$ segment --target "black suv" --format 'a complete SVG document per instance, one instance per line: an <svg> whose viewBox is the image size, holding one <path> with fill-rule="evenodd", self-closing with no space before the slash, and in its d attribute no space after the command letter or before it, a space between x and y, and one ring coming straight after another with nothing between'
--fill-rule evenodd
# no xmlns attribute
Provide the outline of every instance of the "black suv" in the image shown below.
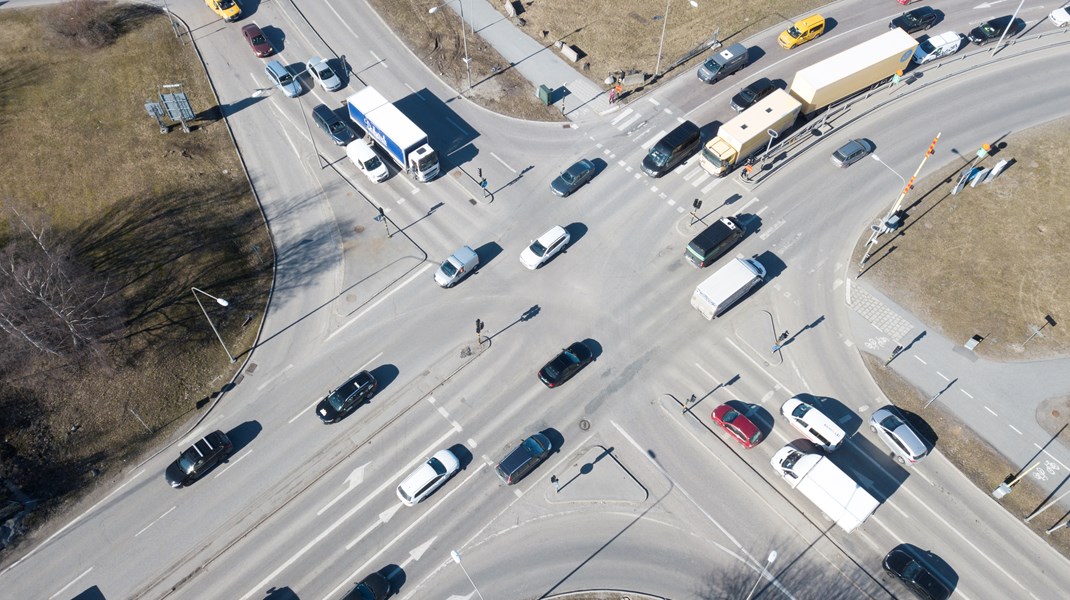
<svg viewBox="0 0 1070 600"><path fill-rule="evenodd" d="M926 567L917 557L913 556L906 545L900 545L893 549L884 559L882 565L885 571L894 576L914 593L918 597L924 600L946 600L951 594L951 590Z"/></svg>
<svg viewBox="0 0 1070 600"><path fill-rule="evenodd" d="M354 130L333 111L325 105L321 104L314 107L312 112L314 121L337 145L343 146L354 140L356 136Z"/></svg>
<svg viewBox="0 0 1070 600"><path fill-rule="evenodd" d="M577 342L564 349L538 372L539 379L549 388L557 387L565 382L593 360L593 352L582 342Z"/></svg>
<svg viewBox="0 0 1070 600"><path fill-rule="evenodd" d="M552 450L552 444L546 436L540 433L535 433L523 441L497 465L496 471L500 479L507 485L513 485L533 470L546 459Z"/></svg>
<svg viewBox="0 0 1070 600"><path fill-rule="evenodd" d="M377 382L370 372L365 370L358 373L336 389L329 392L327 396L317 404L316 410L317 414L324 423L333 423L339 421L357 407L370 399L377 389Z"/></svg>
<svg viewBox="0 0 1070 600"><path fill-rule="evenodd" d="M901 28L908 33L929 29L938 22L940 15L933 9L929 7L921 7L910 11L902 13L899 17L894 18L889 24L889 29Z"/></svg>
<svg viewBox="0 0 1070 600"><path fill-rule="evenodd" d="M342 600L384 600L390 595L391 589L391 585L388 579L380 573L376 572L370 574L360 581L353 590L351 590Z"/></svg>
<svg viewBox="0 0 1070 600"><path fill-rule="evenodd" d="M768 78L760 78L744 88L732 98L730 104L732 109L738 112L745 110L770 94L777 88Z"/></svg>
<svg viewBox="0 0 1070 600"><path fill-rule="evenodd" d="M233 445L227 436L218 430L210 433L180 454L179 458L168 466L165 472L165 476L170 485L175 488L183 487L192 483L217 464L224 461L233 449Z"/></svg>
<svg viewBox="0 0 1070 600"><path fill-rule="evenodd" d="M1025 22L1021 19L1014 19L1010 16L1005 16L981 23L979 26L971 30L969 34L969 40L975 44L982 45L998 40L1005 30L1007 30L1007 37L1012 36L1021 32L1025 27Z"/></svg>

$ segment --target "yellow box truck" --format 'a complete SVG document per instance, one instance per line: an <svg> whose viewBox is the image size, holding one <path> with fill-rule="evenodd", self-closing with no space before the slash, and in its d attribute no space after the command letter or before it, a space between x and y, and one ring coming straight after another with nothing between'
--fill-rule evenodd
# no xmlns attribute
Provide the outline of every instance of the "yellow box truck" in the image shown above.
<svg viewBox="0 0 1070 600"><path fill-rule="evenodd" d="M699 162L705 170L716 176L725 175L748 158L765 149L770 137L768 131L773 130L780 134L794 123L800 111L801 103L783 90L776 90L771 94L726 123L720 126L716 136L704 145Z"/></svg>
<svg viewBox="0 0 1070 600"><path fill-rule="evenodd" d="M802 114L808 116L837 101L843 99L908 67L918 42L901 28L896 28L797 72L789 90L791 94L802 103Z"/></svg>

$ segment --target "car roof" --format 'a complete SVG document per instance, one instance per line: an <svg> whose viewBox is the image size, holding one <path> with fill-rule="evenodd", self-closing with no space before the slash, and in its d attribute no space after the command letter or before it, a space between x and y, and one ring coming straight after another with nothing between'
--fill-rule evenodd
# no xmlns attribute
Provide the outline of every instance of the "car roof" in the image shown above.
<svg viewBox="0 0 1070 600"><path fill-rule="evenodd" d="M550 244L567 235L567 230L560 226L555 226L539 237L536 241L545 246Z"/></svg>

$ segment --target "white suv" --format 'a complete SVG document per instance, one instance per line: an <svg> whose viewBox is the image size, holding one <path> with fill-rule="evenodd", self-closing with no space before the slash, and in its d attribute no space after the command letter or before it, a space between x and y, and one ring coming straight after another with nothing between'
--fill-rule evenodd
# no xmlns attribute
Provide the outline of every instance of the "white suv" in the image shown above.
<svg viewBox="0 0 1070 600"><path fill-rule="evenodd" d="M441 486L460 469L459 459L449 449L444 449L437 452L403 480L397 489L397 494L402 503L407 506L413 506L423 500Z"/></svg>
<svg viewBox="0 0 1070 600"><path fill-rule="evenodd" d="M800 396L795 396L785 402L781 409L782 414L794 428L804 435L807 439L828 452L835 451L845 438L845 433L838 425L812 405L800 399Z"/></svg>

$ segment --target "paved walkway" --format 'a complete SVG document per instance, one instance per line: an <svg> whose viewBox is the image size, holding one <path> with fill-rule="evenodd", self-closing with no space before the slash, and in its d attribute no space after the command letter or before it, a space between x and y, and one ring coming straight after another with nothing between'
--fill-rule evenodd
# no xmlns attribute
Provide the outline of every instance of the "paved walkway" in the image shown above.
<svg viewBox="0 0 1070 600"><path fill-rule="evenodd" d="M471 26L471 30L494 48L515 69L532 84L532 95L541 84L553 89L552 98L555 105L562 106L566 117L574 122L592 120L609 108L608 93L597 83L584 76L553 47L553 39L540 43L494 8L489 0L462 0L448 3L448 8L457 12L463 8L465 21ZM473 81L473 87L478 87L478 81Z"/></svg>
<svg viewBox="0 0 1070 600"><path fill-rule="evenodd" d="M863 349L880 358L888 359L896 345L905 347L888 366L953 414L975 433L1002 453L1020 470L1038 463L1029 473L1047 491L1057 490L1070 480L1070 450L1037 421L1051 411L1044 401L1070 396L1070 359L1007 363L985 359L964 348L965 340L951 340L938 333L879 291L864 277L850 281L846 298L850 308L853 341ZM1053 518L1065 511L1051 510ZM1065 415L1058 418L1065 423Z"/></svg>

